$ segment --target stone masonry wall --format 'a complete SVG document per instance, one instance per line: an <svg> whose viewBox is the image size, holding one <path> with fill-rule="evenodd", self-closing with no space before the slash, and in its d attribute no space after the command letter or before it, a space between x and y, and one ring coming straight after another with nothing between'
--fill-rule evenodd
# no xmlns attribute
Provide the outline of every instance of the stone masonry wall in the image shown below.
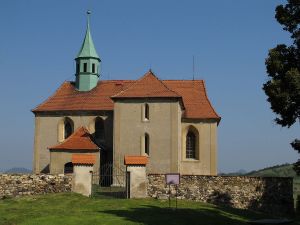
<svg viewBox="0 0 300 225"><path fill-rule="evenodd" d="M293 182L292 178L258 177L232 176L216 176L182 175L180 178L180 185L178 185L178 198L212 203L218 205L228 206L238 208L255 210L277 215L280 214L284 215L293 213L294 209L293 204ZM148 174L148 195L153 198L164 199L168 198L169 188L165 183L165 174ZM175 197L176 192L175 186L171 184L171 196Z"/></svg>
<svg viewBox="0 0 300 225"><path fill-rule="evenodd" d="M31 195L51 193L64 192L70 192L72 187L72 176L67 176L63 174L57 175L49 175L41 174L43 175L19 174L14 175L10 174L0 174L0 199L7 197L13 197L25 195Z"/></svg>

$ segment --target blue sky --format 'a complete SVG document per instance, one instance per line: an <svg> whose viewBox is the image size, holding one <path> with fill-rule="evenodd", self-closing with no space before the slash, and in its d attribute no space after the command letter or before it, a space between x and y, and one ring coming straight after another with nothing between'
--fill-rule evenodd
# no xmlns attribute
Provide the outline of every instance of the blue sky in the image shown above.
<svg viewBox="0 0 300 225"><path fill-rule="evenodd" d="M2 128L0 132L0 171L12 167L22 167L31 168L32 161L34 126L34 115L29 111L47 98L64 80L74 80L75 63L74 59L80 48L86 28L86 9L92 9L91 29L94 42L102 61L102 79L137 79L151 67L160 79L192 79L192 59L195 55L195 79L205 79L209 97L215 108L222 118L218 131L218 159L219 171L227 172L242 169L251 170L288 162L295 162L298 156L288 144L300 133L298 124L289 129L280 127L273 122L275 115L269 108L269 104L261 86L267 79L264 62L269 49L280 43L290 43L289 34L283 30L274 17L276 5L286 2L277 0L269 1L254 0L250 1L229 0L225 1L201 1L197 0L181 1L162 0L143 1L139 0L119 1L114 0L96 1L41 1L35 0L19 1L1 1L0 14L0 59L1 77L0 100L1 106L0 115Z"/></svg>

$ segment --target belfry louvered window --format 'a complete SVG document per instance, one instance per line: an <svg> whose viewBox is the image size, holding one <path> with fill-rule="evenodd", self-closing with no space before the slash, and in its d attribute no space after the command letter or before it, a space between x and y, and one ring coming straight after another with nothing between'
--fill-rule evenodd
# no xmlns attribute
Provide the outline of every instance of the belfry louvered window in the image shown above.
<svg viewBox="0 0 300 225"><path fill-rule="evenodd" d="M92 66L92 73L95 73L95 63L93 63Z"/></svg>
<svg viewBox="0 0 300 225"><path fill-rule="evenodd" d="M80 71L80 64L78 62L76 65L76 73L77 75Z"/></svg>

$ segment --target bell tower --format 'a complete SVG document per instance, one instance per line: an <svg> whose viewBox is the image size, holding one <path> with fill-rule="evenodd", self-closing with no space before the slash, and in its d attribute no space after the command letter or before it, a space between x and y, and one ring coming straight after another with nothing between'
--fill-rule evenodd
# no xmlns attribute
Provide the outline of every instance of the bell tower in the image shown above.
<svg viewBox="0 0 300 225"><path fill-rule="evenodd" d="M76 65L76 88L80 91L89 91L95 87L97 86L97 84L100 74L99 75L100 67L100 63L101 61L96 51L92 38L90 31L90 17L91 11L87 10L87 27L85 37L83 43L79 52L76 58L75 57Z"/></svg>

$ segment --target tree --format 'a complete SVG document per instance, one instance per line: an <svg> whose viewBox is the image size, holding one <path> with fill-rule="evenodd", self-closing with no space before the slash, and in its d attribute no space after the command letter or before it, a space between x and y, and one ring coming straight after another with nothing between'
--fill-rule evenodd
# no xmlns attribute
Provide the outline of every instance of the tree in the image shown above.
<svg viewBox="0 0 300 225"><path fill-rule="evenodd" d="M290 46L284 44L280 44L270 50L265 62L269 80L263 85L263 89L268 98L267 101L271 103L271 108L277 115L274 122L284 127L290 127L295 123L300 121L300 0L288 0L286 5L280 5L276 7L276 12L275 17L280 24L282 25L284 30L288 31L293 42ZM294 149L300 153L300 140L296 139L291 144ZM295 172L300 175L300 159L294 165Z"/></svg>

